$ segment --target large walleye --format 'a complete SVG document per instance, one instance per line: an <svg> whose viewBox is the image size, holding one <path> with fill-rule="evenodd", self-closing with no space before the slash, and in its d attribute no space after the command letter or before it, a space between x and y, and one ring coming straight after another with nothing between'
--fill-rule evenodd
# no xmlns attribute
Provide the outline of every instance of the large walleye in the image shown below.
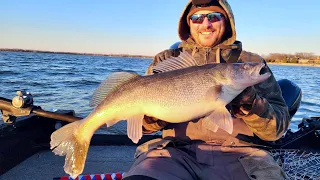
<svg viewBox="0 0 320 180"><path fill-rule="evenodd" d="M85 119L71 123L55 131L51 136L51 148L56 155L66 155L64 168L65 172L74 178L78 176L83 171L89 145L94 132L100 127L105 124L109 127L121 120L127 120L127 135L136 144L142 136L142 123L145 115L157 118L172 123L177 123L189 121L198 118L202 118L203 126L215 132L219 127L232 134L233 126L232 118L225 106L246 88L261 82L269 78L271 74L268 72L260 75L260 70L266 65L263 63L240 63L230 64L226 63L216 64L210 64L198 66L193 57L186 53L182 53L179 57L169 59L160 63L154 67L154 71L161 72L153 75L141 76L137 74L125 72L112 73L106 80L104 80L94 93L91 105L98 106Z"/></svg>

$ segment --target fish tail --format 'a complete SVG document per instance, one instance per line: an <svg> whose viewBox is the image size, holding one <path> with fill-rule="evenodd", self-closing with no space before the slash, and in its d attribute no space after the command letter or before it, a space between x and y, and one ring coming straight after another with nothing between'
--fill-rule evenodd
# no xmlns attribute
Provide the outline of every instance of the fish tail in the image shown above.
<svg viewBox="0 0 320 180"><path fill-rule="evenodd" d="M65 158L64 171L68 174L74 179L83 172L84 167L90 141L93 133L88 140L89 134L86 134L87 137L81 135L81 127L82 121L77 121L66 125L52 133L51 137L50 148L56 155L62 156L66 156Z"/></svg>

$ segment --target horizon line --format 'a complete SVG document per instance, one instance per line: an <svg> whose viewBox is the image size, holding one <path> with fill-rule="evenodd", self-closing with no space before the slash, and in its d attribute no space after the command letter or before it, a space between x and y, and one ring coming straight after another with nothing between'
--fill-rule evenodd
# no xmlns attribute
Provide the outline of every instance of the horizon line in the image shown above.
<svg viewBox="0 0 320 180"><path fill-rule="evenodd" d="M0 52L8 51L9 52L27 52L44 53L48 53L61 54L65 54L82 55L99 56L104 56L121 57L128 57L145 58L152 58L155 56L142 55L124 54L120 54L95 53L88 53L74 52L58 51L40 50L27 49L15 48L0 48Z"/></svg>
<svg viewBox="0 0 320 180"><path fill-rule="evenodd" d="M12 48L0 48L0 52L6 51L13 52L31 52L44 53L63 54L83 55L98 56L103 56L122 57L127 57L146 58L154 58L154 56L148 55L127 54L117 53L119 54L107 53L96 53L78 52L59 51L41 50L30 49ZM261 58L262 57L274 54L280 54L291 55L295 55L291 53L287 53L271 52L273 53L263 54L264 55L260 54ZM313 53L313 55L317 58L315 59L320 59L320 55ZM308 53L306 52L294 52L297 53ZM245 51L244 49L243 51Z"/></svg>

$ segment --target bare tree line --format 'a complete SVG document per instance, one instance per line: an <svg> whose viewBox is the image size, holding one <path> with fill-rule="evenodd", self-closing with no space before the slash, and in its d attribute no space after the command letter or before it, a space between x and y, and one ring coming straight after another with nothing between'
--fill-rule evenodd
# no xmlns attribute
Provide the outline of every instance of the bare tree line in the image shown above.
<svg viewBox="0 0 320 180"><path fill-rule="evenodd" d="M294 54L280 53L271 53L267 55L264 55L263 58L268 62L287 63L309 63L320 64L320 56L315 55L314 53L306 52L298 52Z"/></svg>

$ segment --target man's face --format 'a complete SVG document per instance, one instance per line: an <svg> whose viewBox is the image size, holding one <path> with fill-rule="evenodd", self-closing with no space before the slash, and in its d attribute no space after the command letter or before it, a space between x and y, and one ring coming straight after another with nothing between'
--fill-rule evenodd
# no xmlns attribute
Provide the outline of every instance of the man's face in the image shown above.
<svg viewBox="0 0 320 180"><path fill-rule="evenodd" d="M196 43L204 47L210 47L216 45L220 43L225 31L225 20L223 17L220 21L210 22L207 17L205 17L202 23L193 23L191 19L189 20L190 22L190 32ZM213 11L206 10L202 10L195 13L196 14L207 14L213 12Z"/></svg>

